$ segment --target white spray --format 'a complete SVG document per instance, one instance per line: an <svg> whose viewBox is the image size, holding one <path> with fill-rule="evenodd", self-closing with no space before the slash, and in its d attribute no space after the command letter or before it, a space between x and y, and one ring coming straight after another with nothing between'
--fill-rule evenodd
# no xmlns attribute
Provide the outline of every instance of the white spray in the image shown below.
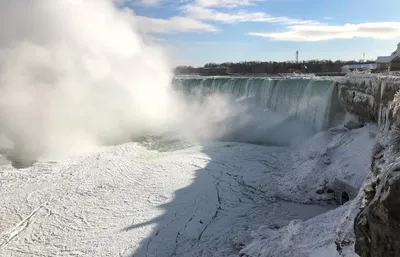
<svg viewBox="0 0 400 257"><path fill-rule="evenodd" d="M146 45L135 31L135 20L133 14L126 10L117 9L110 0L14 0L0 2L0 18L4 29L0 30L0 131L3 138L1 148L13 147L11 155L18 155L23 158L33 158L44 155L60 155L92 150L99 145L121 142L145 131L166 129L169 120L174 116L173 99L170 86L172 76L167 59L159 47Z"/></svg>
<svg viewBox="0 0 400 257"><path fill-rule="evenodd" d="M257 119L246 113L246 106L239 105L225 96L213 95L204 100L187 102L171 88L172 76L171 67L161 47L144 42L142 37L137 33L135 16L131 10L117 8L111 0L13 0L0 2L0 21L4 28L0 32L0 150L11 158L27 162L41 158L53 158L95 150L100 146L126 142L142 135L153 135L171 131L191 140L222 138L233 131L243 133L240 129L244 121ZM265 136L264 130L258 133L261 137ZM235 125L240 116L239 128Z"/></svg>

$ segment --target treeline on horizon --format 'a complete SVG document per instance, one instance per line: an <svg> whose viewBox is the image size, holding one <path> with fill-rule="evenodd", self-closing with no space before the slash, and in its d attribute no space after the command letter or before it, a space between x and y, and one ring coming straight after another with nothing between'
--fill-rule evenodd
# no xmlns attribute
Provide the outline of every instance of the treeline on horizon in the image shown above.
<svg viewBox="0 0 400 257"><path fill-rule="evenodd" d="M293 72L299 71L303 73L313 73L336 72L341 72L342 67L349 64L366 64L375 63L375 60L361 61L363 60L355 61L346 61L338 60L334 61L330 60L311 60L307 61L302 61L297 63L288 61L282 62L268 61L270 62L254 61L235 62L213 63L206 63L203 67L183 66L179 66L174 69L175 75L189 75L202 74L205 68L217 68L224 67L228 68L229 74L275 74Z"/></svg>

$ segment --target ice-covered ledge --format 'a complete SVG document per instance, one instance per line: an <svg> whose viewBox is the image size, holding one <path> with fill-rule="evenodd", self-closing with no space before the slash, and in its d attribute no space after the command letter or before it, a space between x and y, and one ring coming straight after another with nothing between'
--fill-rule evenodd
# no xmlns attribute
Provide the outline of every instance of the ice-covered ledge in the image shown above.
<svg viewBox="0 0 400 257"><path fill-rule="evenodd" d="M400 76L386 74L359 74L349 74L346 76L337 80L339 98L342 105L348 113L354 114L361 121L370 121L377 122L380 128L388 127L390 123L390 115L388 105L393 99L396 92L400 90Z"/></svg>

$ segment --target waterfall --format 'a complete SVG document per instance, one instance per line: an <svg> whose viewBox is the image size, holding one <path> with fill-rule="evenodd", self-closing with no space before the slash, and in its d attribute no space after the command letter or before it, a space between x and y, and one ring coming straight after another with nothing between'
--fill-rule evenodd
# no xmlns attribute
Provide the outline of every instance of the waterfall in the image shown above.
<svg viewBox="0 0 400 257"><path fill-rule="evenodd" d="M322 131L328 128L332 125L333 118L338 109L338 104L336 90L335 81L331 80L307 79L283 79L235 77L196 77L182 78L176 77L173 84L188 95L199 93L203 95L215 93L229 94L237 99L249 98L258 105L264 108L272 110L286 117L287 119L299 121L310 126L314 132Z"/></svg>

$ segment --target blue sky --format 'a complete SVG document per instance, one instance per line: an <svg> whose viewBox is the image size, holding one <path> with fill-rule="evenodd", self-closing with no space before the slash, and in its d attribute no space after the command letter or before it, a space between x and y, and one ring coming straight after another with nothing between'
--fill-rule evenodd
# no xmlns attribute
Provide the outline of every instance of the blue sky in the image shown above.
<svg viewBox="0 0 400 257"><path fill-rule="evenodd" d="M125 7L133 9L138 19L139 29L155 38L169 49L171 57L176 64L202 65L207 62L242 61L260 60L265 61L274 60L278 61L293 60L295 56L295 50L300 51L300 60L319 59L347 60L360 59L365 51L367 59L374 59L379 55L389 55L400 41L400 0L262 0L123 0Z"/></svg>

